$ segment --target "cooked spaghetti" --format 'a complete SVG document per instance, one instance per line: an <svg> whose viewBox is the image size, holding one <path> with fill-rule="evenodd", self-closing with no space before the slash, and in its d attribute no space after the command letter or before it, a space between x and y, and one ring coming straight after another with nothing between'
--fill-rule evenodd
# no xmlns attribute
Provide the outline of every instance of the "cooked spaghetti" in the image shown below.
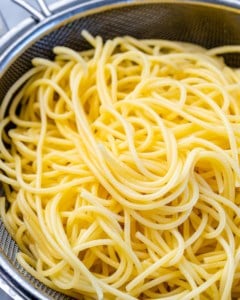
<svg viewBox="0 0 240 300"><path fill-rule="evenodd" d="M49 287L79 299L81 294L86 299L182 299L230 299L240 296L240 206L240 70L228 67L219 54L240 50L237 46L223 47L207 50L194 45L163 40L138 40L132 37L119 37L104 42L100 36L94 37L84 30L83 35L91 45L91 49L80 52L64 47L54 47L55 58L53 62L39 57L32 60L33 68L14 84L1 104L0 113L0 166L1 170L0 177L5 193L0 202L1 217L20 249L17 259L27 271Z"/></svg>

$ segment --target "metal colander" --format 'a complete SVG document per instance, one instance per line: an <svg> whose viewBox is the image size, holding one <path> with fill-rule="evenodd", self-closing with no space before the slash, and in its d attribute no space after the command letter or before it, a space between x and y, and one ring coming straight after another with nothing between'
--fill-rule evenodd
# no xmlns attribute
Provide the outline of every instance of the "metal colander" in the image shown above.
<svg viewBox="0 0 240 300"><path fill-rule="evenodd" d="M70 1L68 5L55 4L50 13L43 0L37 0L42 8L42 13L28 7L35 20L40 21L37 25L32 18L25 21L0 41L0 102L13 83L31 67L31 58L38 56L48 58L53 58L52 48L58 44L80 50L90 47L81 36L81 31L86 28L92 35L101 35L105 39L128 34L140 38L159 38L185 41L200 44L207 48L227 44L240 44L240 1L236 0L229 1L225 0L213 1L186 1L182 0L168 1L156 1L148 0L142 1L120 0ZM15 299L70 299L68 297L50 289L27 273L16 261L16 254L19 249L0 220L0 282L6 291ZM240 56L236 54L229 54L225 58L228 65L240 67ZM14 0L18 2L24 4L22 0Z"/></svg>

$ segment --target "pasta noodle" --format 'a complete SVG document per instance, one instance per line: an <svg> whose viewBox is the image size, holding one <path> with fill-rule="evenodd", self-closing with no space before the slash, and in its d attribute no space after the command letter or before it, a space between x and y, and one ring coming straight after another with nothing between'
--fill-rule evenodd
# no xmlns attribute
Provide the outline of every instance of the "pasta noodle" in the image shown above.
<svg viewBox="0 0 240 300"><path fill-rule="evenodd" d="M79 52L62 46L54 47L55 59L51 61L41 58L33 58L33 68L15 83L4 98L0 110L0 170L0 177L5 193L0 202L0 209L2 220L20 248L17 258L21 265L32 275L48 286L78 299L83 295L85 299L172 299L232 299L240 297L240 153L240 71L227 66L219 55L240 50L238 46L226 46L208 50L192 44L162 40L138 40L132 37L118 37L104 42L100 36L94 37L84 30L83 35L90 44L92 49Z"/></svg>

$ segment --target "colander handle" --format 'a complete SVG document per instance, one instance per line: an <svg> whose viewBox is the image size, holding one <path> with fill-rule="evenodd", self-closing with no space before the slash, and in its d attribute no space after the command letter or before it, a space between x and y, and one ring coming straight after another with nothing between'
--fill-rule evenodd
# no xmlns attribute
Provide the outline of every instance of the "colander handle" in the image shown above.
<svg viewBox="0 0 240 300"><path fill-rule="evenodd" d="M4 18L0 16L0 57L1 59L1 56L7 48L25 33L33 27L33 20L37 23L42 21L46 19L52 15L52 13L47 4L46 5L46 0L35 0L39 6L39 10L35 8L32 4L30 4L25 0L10 0L14 3L18 5L25 10L30 14L32 18L27 18L22 21L19 24L8 31Z"/></svg>
<svg viewBox="0 0 240 300"><path fill-rule="evenodd" d="M6 33L8 29L8 28L4 19L0 11L0 37Z"/></svg>
<svg viewBox="0 0 240 300"><path fill-rule="evenodd" d="M31 18L26 18L9 30L8 29L4 20L0 14L0 63L1 61L1 56L4 54L5 50L9 48L15 41L23 36L27 32L33 28L34 24L38 23L47 19L56 13L69 8L75 5L79 5L79 3L86 3L91 0L55 0L55 2L51 4L51 11L47 5L45 0L35 0L36 3L38 3L39 9L36 9L33 5L28 3L30 3L34 1L20 0L9 0L11 1L30 13ZM94 0L99 1L101 0Z"/></svg>
<svg viewBox="0 0 240 300"><path fill-rule="evenodd" d="M45 19L47 17L51 16L51 12L48 7L44 0L37 0L37 4L38 3L41 10L41 12L36 9L31 5L25 1L23 0L12 0L12 2L13 2L20 6L28 12L30 13L33 18L37 21L41 21Z"/></svg>

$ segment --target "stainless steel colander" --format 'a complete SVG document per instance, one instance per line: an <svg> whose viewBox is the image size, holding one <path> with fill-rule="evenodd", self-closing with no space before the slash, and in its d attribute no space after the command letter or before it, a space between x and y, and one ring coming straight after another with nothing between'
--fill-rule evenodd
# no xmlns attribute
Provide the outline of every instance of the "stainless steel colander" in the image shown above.
<svg viewBox="0 0 240 300"><path fill-rule="evenodd" d="M121 35L132 35L138 38L160 38L192 42L208 47L212 47L227 44L240 44L240 0L203 1L193 0L154 0L101 0L83 1L79 0L59 1L49 9L43 0L37 0L42 11L38 11L27 4L22 0L13 0L26 7L33 17L24 21L16 28L0 39L0 102L12 84L31 67L31 58L38 56L49 58L53 58L52 48L57 45L62 45L80 50L89 47L80 34L83 29L87 29L94 35L101 35L106 39ZM15 299L70 299L68 297L50 289L27 273L16 261L16 255L18 247L0 220L0 285ZM236 54L228 54L225 58L228 65L240 67L240 56Z"/></svg>

